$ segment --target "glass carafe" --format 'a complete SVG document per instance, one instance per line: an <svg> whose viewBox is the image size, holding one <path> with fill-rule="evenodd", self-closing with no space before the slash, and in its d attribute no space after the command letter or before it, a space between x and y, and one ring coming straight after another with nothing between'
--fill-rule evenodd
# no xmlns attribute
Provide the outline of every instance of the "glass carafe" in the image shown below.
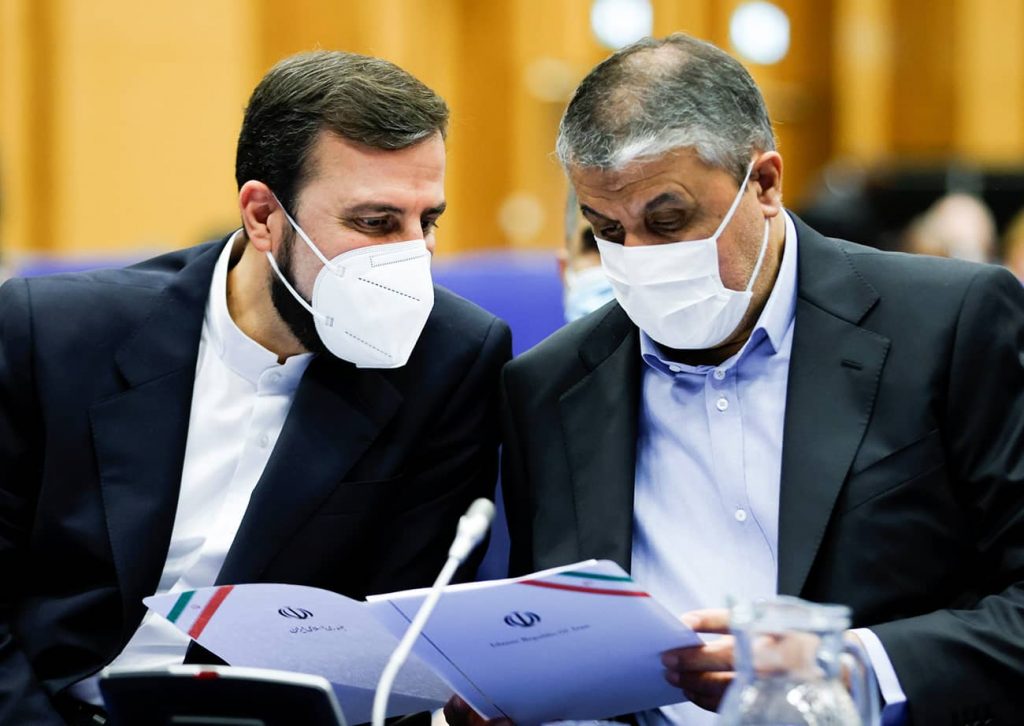
<svg viewBox="0 0 1024 726"><path fill-rule="evenodd" d="M735 636L736 677L719 708L721 726L879 726L879 711L877 688L872 669L862 648L843 636L850 623L850 608L838 605L821 605L786 596L735 605L731 610L730 628Z"/></svg>

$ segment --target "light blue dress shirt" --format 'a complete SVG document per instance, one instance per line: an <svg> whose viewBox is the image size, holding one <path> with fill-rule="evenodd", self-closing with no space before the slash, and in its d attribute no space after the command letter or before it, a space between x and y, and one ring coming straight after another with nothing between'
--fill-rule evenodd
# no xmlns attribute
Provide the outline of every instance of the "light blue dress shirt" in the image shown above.
<svg viewBox="0 0 1024 726"><path fill-rule="evenodd" d="M797 235L791 218L785 213L785 247L776 283L749 339L739 352L717 366L689 366L670 360L644 332L639 335L643 361L634 498L632 576L660 602L678 614L694 609L726 607L730 600L764 599L777 593L779 507L783 427L797 293ZM667 723L701 726L715 723L717 716L686 702L640 715L644 726ZM869 655L880 677L896 677L878 640L869 632ZM905 701L897 683L886 681L881 686L887 701ZM887 708L886 724L895 713Z"/></svg>

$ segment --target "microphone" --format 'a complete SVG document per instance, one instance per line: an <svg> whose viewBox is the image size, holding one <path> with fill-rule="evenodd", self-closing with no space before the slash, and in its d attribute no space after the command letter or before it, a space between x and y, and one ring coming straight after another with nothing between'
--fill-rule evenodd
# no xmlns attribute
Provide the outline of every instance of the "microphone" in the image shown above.
<svg viewBox="0 0 1024 726"><path fill-rule="evenodd" d="M383 726L389 696L398 673L408 656L416 639L420 634L446 586L454 575L456 570L483 539L489 530L495 514L495 506L489 499L479 498L473 502L459 520L455 537L448 553L448 558L428 594L382 672L375 694L372 712L372 726Z"/></svg>
<svg viewBox="0 0 1024 726"><path fill-rule="evenodd" d="M482 540L489 530L495 515L495 505L489 500L485 498L478 498L470 506L465 514L460 517L455 538L449 550L448 556L458 558L460 565Z"/></svg>

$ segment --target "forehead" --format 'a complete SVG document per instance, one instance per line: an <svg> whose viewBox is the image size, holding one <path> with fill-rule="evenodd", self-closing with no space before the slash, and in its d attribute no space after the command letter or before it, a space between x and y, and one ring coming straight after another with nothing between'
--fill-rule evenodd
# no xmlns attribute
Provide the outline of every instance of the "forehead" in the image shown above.
<svg viewBox="0 0 1024 726"><path fill-rule="evenodd" d="M439 133L404 149L393 150L377 149L350 141L328 132L321 132L308 156L309 177L303 189L303 194L332 194L345 203L389 203L402 207L421 203L427 206L433 206L444 200L445 144Z"/></svg>
<svg viewBox="0 0 1024 726"><path fill-rule="evenodd" d="M704 162L692 148L672 150L656 158L633 162L620 169L602 169L590 167L571 167L569 173L581 204L605 216L614 217L626 210L631 214L636 214L649 202L665 194L670 194L693 203L701 202L705 195L716 191L723 181L731 179L727 173Z"/></svg>

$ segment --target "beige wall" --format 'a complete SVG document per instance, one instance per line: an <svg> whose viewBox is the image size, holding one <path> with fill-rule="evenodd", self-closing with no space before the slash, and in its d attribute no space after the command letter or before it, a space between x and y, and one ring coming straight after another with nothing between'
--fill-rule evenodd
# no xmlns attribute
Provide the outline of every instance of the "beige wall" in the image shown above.
<svg viewBox="0 0 1024 726"><path fill-rule="evenodd" d="M264 71L283 55L313 47L336 48L379 55L403 65L448 98L452 109L448 190L450 207L439 236L442 253L503 246L544 247L560 243L564 180L551 154L557 121L574 82L606 54L589 33L589 0L164 0L142 3L125 0L0 0L0 181L3 191L0 244L26 254L124 255L191 244L236 224L233 172L234 145L246 97ZM897 156L927 157L952 154L989 163L1020 163L1024 153L1024 0L777 0L794 22L791 55L775 66L750 68L767 95L786 162L787 201L798 204L822 163L836 155L872 161ZM728 48L728 17L738 0L654 0L656 34L684 29Z"/></svg>
<svg viewBox="0 0 1024 726"><path fill-rule="evenodd" d="M0 69L3 188L3 241L15 248L78 254L143 247L156 249L182 245L234 223L233 146L248 88L256 78L255 39L250 3L240 0L177 0L172 3L134 3L121 0L4 0L0 44L4 49Z"/></svg>

